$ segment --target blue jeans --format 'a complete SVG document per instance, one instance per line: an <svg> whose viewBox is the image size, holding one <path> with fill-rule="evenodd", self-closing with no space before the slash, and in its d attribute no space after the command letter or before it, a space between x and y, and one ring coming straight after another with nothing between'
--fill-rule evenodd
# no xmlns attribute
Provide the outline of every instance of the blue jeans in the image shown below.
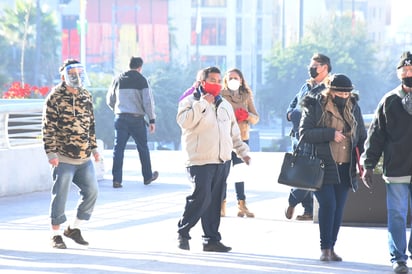
<svg viewBox="0 0 412 274"><path fill-rule="evenodd" d="M122 181L123 167L124 151L128 140L130 136L134 139L141 163L141 170L144 181L148 180L152 178L152 172L149 148L147 144L147 130L146 123L143 117L138 117L126 114L122 114L120 115L116 115L114 124L115 128L115 140L113 152L113 162L112 169L113 181L121 183Z"/></svg>
<svg viewBox="0 0 412 274"><path fill-rule="evenodd" d="M304 209L304 214L311 215L313 215L313 192L311 191L300 189L292 189L289 195L288 201L290 206L294 207L300 203L301 203Z"/></svg>
<svg viewBox="0 0 412 274"><path fill-rule="evenodd" d="M410 196L412 192L412 185L408 182L403 183L392 183L386 184L387 198L388 222L388 241L391 258L392 263L401 261L406 262L408 258L406 254L407 241L406 238L407 216L408 212L408 201L410 200ZM408 247L409 252L412 253L412 233L410 236Z"/></svg>
<svg viewBox="0 0 412 274"><path fill-rule="evenodd" d="M194 189L192 194L186 197L186 202L184 212L182 217L178 223L178 233L184 238L190 239L191 238L189 233L192 227L194 227L200 219L201 221L204 234L203 237L204 242L216 242L221 240L221 236L219 232L220 220L220 214L222 198L222 193L226 186L226 182L230 168L230 160L222 164L210 164L199 166L192 166L187 169L194 184Z"/></svg>
<svg viewBox="0 0 412 274"><path fill-rule="evenodd" d="M70 190L71 183L73 182L79 189L80 198L77 207L77 218L81 220L89 220L93 211L98 195L98 186L94 167L92 161L90 160L85 163L80 165L74 165L65 163L61 163L52 169L53 186L51 192L52 195L50 207L51 225L59 225L63 223L67 220L65 213L65 209L68 195Z"/></svg>
<svg viewBox="0 0 412 274"><path fill-rule="evenodd" d="M314 192L301 189L291 189L288 200L290 206L294 207L301 203L303 208L304 208L304 214L309 215L313 215L313 193ZM298 133L294 133L296 134L291 138L293 151L295 150L298 143L298 139L294 136Z"/></svg>
<svg viewBox="0 0 412 274"><path fill-rule="evenodd" d="M319 204L319 209L318 214L320 234L320 241L321 249L333 249L335 245L340 227L342 222L344 208L350 187L349 186L349 164L345 165L339 166L339 172L341 179L341 183L337 184L324 184L320 190L314 192Z"/></svg>

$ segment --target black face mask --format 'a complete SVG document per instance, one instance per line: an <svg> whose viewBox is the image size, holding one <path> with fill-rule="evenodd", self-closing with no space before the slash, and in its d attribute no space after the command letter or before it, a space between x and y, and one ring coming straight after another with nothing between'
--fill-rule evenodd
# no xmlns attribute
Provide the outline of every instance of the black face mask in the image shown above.
<svg viewBox="0 0 412 274"><path fill-rule="evenodd" d="M337 96L336 95L333 99L333 101L339 109L340 108L344 108L344 107L346 104L348 100L348 98L344 98Z"/></svg>
<svg viewBox="0 0 412 274"><path fill-rule="evenodd" d="M317 67L310 67L309 70L309 74L311 78L316 78L319 74L317 71Z"/></svg>
<svg viewBox="0 0 412 274"><path fill-rule="evenodd" d="M402 83L404 86L412 88L412 77L405 77L407 78L402 78Z"/></svg>

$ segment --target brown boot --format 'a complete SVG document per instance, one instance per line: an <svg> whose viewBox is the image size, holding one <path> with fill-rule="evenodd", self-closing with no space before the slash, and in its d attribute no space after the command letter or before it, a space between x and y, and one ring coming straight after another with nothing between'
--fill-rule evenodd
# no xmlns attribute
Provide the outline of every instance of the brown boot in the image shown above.
<svg viewBox="0 0 412 274"><path fill-rule="evenodd" d="M334 251L335 250L331 250L331 254L330 259L332 261L342 261L342 257L338 256Z"/></svg>
<svg viewBox="0 0 412 274"><path fill-rule="evenodd" d="M226 215L226 200L223 200L221 204L221 208L220 215L221 217L225 217Z"/></svg>
<svg viewBox="0 0 412 274"><path fill-rule="evenodd" d="M321 249L321 252L320 261L331 261L331 249Z"/></svg>
<svg viewBox="0 0 412 274"><path fill-rule="evenodd" d="M250 212L246 206L246 204L245 200L238 200L238 207L239 211L238 213L238 217L244 217L246 214L246 217L253 218L255 217L254 213Z"/></svg>

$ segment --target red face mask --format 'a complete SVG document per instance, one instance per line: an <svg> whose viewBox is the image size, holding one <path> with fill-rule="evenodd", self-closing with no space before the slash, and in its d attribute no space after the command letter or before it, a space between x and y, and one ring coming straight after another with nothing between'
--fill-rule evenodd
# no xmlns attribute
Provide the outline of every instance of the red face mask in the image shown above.
<svg viewBox="0 0 412 274"><path fill-rule="evenodd" d="M205 92L214 96L215 96L219 95L221 90L221 86L220 84L216 84L207 82L205 82L203 87Z"/></svg>

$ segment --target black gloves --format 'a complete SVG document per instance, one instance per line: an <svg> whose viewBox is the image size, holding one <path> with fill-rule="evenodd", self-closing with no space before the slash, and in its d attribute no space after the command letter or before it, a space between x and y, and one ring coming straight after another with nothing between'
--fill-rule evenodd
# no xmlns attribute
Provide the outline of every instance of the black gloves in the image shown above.
<svg viewBox="0 0 412 274"><path fill-rule="evenodd" d="M373 186L373 178L372 180L373 174L373 169L364 169L363 175L362 176L362 180L364 184L367 188L372 188Z"/></svg>

